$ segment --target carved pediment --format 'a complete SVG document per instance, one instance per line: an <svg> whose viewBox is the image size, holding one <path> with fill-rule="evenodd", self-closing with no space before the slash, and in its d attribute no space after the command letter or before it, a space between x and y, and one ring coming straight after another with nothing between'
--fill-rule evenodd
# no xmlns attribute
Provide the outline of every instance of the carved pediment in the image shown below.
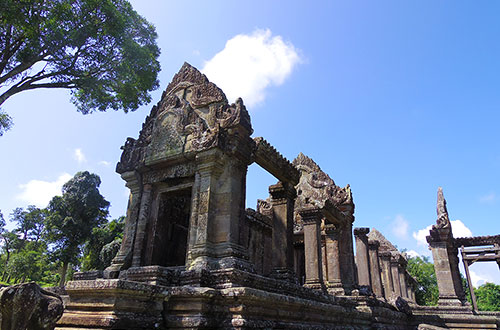
<svg viewBox="0 0 500 330"><path fill-rule="evenodd" d="M312 159L300 153L292 163L300 171L300 180L296 187L297 197L295 205L297 209L309 206L313 206L322 208L329 204L334 206L344 213L353 215L354 207L351 190L349 185L343 188L337 186L333 180L324 172L320 168Z"/></svg>
<svg viewBox="0 0 500 330"><path fill-rule="evenodd" d="M121 159L117 166L117 171L120 173L163 161L169 158L204 150L217 146L224 148L232 145L230 128L237 126L241 127L248 138L252 132L249 115L241 99L230 105L222 90L208 80L205 75L189 64L185 63L164 92L159 103L153 107L143 126L138 139L128 138L123 150Z"/></svg>

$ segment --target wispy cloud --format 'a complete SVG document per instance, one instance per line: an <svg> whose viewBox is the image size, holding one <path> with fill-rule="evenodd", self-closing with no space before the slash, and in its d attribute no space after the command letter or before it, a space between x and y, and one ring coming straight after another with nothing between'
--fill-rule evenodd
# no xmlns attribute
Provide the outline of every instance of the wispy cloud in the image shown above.
<svg viewBox="0 0 500 330"><path fill-rule="evenodd" d="M32 180L25 184L20 184L19 187L22 191L18 196L17 194L17 199L29 204L35 205L39 207L46 207L52 198L57 195L61 195L61 191L63 184L70 180L73 177L67 173L63 173L54 181Z"/></svg>
<svg viewBox="0 0 500 330"><path fill-rule="evenodd" d="M239 34L226 42L225 48L205 63L202 72L225 92L230 102L241 96L247 105L254 106L264 101L266 94L266 89L270 86L279 86L288 78L301 59L299 52L292 43L284 41L281 36L273 36L269 29L258 29L250 34Z"/></svg>
<svg viewBox="0 0 500 330"><path fill-rule="evenodd" d="M85 156L83 152L80 148L76 148L74 151L73 156L76 161L80 164L83 163L87 161Z"/></svg>
<svg viewBox="0 0 500 330"><path fill-rule="evenodd" d="M98 164L103 166L108 167L111 165L111 162L110 162L103 160L101 162L100 160Z"/></svg>
<svg viewBox="0 0 500 330"><path fill-rule="evenodd" d="M392 233L396 236L400 238L406 238L408 237L408 233L409 223L403 216L403 215L398 214L394 219L391 224L392 226Z"/></svg>
<svg viewBox="0 0 500 330"><path fill-rule="evenodd" d="M484 204L491 204L498 200L498 196L494 192L490 192L492 193L486 194L484 195L479 197L479 201Z"/></svg>

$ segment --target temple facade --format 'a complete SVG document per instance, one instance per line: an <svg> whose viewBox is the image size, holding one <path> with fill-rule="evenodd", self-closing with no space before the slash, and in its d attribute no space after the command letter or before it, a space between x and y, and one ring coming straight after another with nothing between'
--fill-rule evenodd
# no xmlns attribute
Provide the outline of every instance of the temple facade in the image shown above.
<svg viewBox="0 0 500 330"><path fill-rule="evenodd" d="M458 261L448 242L450 238L445 225L435 229L430 242L435 260L440 260L436 271L440 285L440 306L428 310L416 304L414 295L419 283L406 270L406 258L377 229L353 228L355 207L350 186L340 187L310 158L301 153L292 161L286 159L262 137L254 137L250 117L242 100L229 104L223 92L195 68L186 63L175 76L145 121L137 139L128 138L116 169L130 190L130 194L122 245L111 266L104 271L77 273L66 289L69 297L57 329L418 329L498 329L499 316L475 315L466 303L457 281ZM245 207L247 167L255 162L277 179L269 188L269 197L258 201L256 210Z"/></svg>

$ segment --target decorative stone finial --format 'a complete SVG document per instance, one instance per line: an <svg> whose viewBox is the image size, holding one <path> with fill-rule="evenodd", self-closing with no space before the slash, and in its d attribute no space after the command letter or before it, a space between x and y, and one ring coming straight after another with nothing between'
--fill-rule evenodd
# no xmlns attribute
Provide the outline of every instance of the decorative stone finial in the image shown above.
<svg viewBox="0 0 500 330"><path fill-rule="evenodd" d="M442 187L438 187L437 204L437 224L434 226L437 228L446 228L450 227L450 222L448 212L446 206L446 201L444 197Z"/></svg>

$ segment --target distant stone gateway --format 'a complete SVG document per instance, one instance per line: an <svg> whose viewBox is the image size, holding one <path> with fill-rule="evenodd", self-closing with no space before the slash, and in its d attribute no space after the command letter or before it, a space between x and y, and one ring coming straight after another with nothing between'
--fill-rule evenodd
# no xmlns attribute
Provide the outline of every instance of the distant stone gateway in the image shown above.
<svg viewBox="0 0 500 330"><path fill-rule="evenodd" d="M406 258L377 229L353 228L355 207L350 186L340 187L310 158L300 153L291 163L262 137L252 138L253 130L248 112L241 99L230 105L223 92L195 68L185 63L173 79L144 123L137 139L128 138L116 169L130 190L123 242L112 264L104 271L77 273L66 287L68 295L63 315L55 329L496 329L500 328L500 313L478 313L466 302L458 271L458 242L470 247L473 242L453 238L443 195L440 189L438 201L438 219L428 238L435 262L440 294L438 307L418 306L415 301L416 280L406 271ZM246 179L247 167L254 162L277 178L277 183L269 187L269 198L258 201L256 210L245 208ZM498 246L500 236L490 236L486 242ZM356 242L356 255L354 251L353 235Z"/></svg>

